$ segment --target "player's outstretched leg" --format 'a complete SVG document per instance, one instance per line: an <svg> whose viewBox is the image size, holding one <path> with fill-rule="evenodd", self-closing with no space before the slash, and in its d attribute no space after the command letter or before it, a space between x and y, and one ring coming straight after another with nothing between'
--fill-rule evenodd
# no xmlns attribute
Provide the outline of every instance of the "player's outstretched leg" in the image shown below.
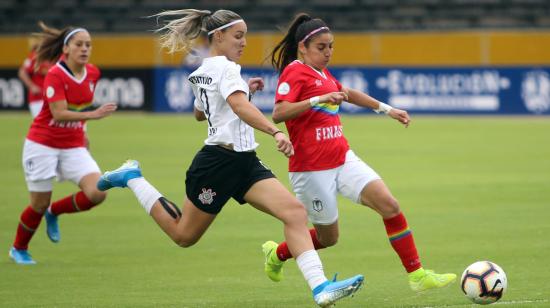
<svg viewBox="0 0 550 308"><path fill-rule="evenodd" d="M412 290L416 292L421 292L426 291L431 289L440 288L444 287L450 284L456 280L456 274L449 273L443 274L437 274L431 270L427 270L420 268L415 271L410 273L409 274L409 284Z"/></svg>
<svg viewBox="0 0 550 308"><path fill-rule="evenodd" d="M52 242L56 243L60 241L60 234L58 222L58 216L54 215L47 210L44 216L46 221L47 227L46 229L48 237Z"/></svg>
<svg viewBox="0 0 550 308"><path fill-rule="evenodd" d="M265 261L264 270L267 276L273 281L278 282L283 279L283 272L282 268L285 262L279 259L277 255L277 250L278 244L273 241L266 241L262 246L262 250L265 257Z"/></svg>
<svg viewBox="0 0 550 308"><path fill-rule="evenodd" d="M100 178L97 184L97 188L101 191L105 191L113 187L127 187L128 180L136 178L142 177L141 170L139 166L139 162L135 160L127 160L122 166L115 170L105 172Z"/></svg>
<svg viewBox="0 0 550 308"><path fill-rule="evenodd" d="M15 263L20 264L28 265L32 264L36 264L36 263L28 252L27 250L22 250L12 247L9 252L9 256Z"/></svg>
<svg viewBox="0 0 550 308"><path fill-rule="evenodd" d="M357 275L353 277L340 281L336 281L336 274L333 281L328 281L316 287L313 291L313 297L315 302L321 307L328 307L332 305L337 301L343 298L351 296L360 289L364 281L364 275Z"/></svg>

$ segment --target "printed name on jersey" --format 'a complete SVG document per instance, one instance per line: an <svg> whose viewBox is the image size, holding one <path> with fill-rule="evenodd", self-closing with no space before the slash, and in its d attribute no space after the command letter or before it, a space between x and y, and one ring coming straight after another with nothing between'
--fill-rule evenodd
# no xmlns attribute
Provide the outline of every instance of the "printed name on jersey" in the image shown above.
<svg viewBox="0 0 550 308"><path fill-rule="evenodd" d="M343 127L340 125L334 125L336 126L323 127L319 127L315 129L316 135L316 139L317 141L333 139L337 138L341 138L343 135Z"/></svg>
<svg viewBox="0 0 550 308"><path fill-rule="evenodd" d="M193 84L199 84L210 85L212 81L212 78L207 76L192 76L187 79Z"/></svg>
<svg viewBox="0 0 550 308"><path fill-rule="evenodd" d="M284 82L280 84L278 88L277 93L281 95L285 95L289 93L290 91L290 85L286 82Z"/></svg>
<svg viewBox="0 0 550 308"><path fill-rule="evenodd" d="M50 86L48 86L46 92L47 98L52 98L54 96L55 92L54 88Z"/></svg>
<svg viewBox="0 0 550 308"><path fill-rule="evenodd" d="M71 129L82 129L83 127L83 125L81 121L57 121L53 119L51 119L48 125L52 127L66 128Z"/></svg>

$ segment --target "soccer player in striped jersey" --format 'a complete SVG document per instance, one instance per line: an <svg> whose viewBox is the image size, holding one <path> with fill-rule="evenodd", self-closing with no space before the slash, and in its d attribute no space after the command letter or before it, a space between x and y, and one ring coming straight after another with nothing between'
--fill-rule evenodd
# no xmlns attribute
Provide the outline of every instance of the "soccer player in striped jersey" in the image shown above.
<svg viewBox="0 0 550 308"><path fill-rule="evenodd" d="M256 155L254 128L273 137L279 151L288 156L293 156L293 148L287 136L265 117L249 100L249 95L263 88L263 81L259 78L252 78L247 82L242 79L238 62L246 45L247 26L244 20L235 12L224 10L214 12L188 9L159 13L157 17L170 16L184 16L171 20L160 31L165 33L160 37L164 46L172 52L188 48L191 41L205 34L210 46L209 57L205 58L200 66L188 77L195 96L195 116L197 120L207 122L207 136L204 147L196 154L186 174L186 195L182 212L143 177L137 161L128 161L118 169L104 174L97 185L102 191L115 187L129 187L146 211L172 240L182 247L189 247L195 244L206 231L231 197L241 204L249 203L252 207L278 218L284 225L284 232L289 248L296 257L297 264L312 290L314 301L322 307L328 306L340 299L352 295L363 284L363 276L359 275L340 281L329 281L325 276L320 258L315 250L307 228L307 216L303 206L275 177Z"/></svg>
<svg viewBox="0 0 550 308"><path fill-rule="evenodd" d="M39 40L33 37L29 40L31 47L31 51L19 69L18 74L19 79L23 82L27 89L27 97L28 105L32 118L35 118L41 110L43 104L42 89L45 77L49 69L52 65L52 63L45 61L36 66L36 51L39 45Z"/></svg>
<svg viewBox="0 0 550 308"><path fill-rule="evenodd" d="M31 202L22 212L13 245L9 252L10 257L18 264L32 264L36 263L28 252L28 246L44 215L46 219L48 236L52 242L58 242L60 238L58 223L58 215L66 213L74 213L88 210L102 202L106 198L106 193L98 190L96 184L101 175L99 167L86 148L84 128L86 120L99 119L106 117L116 110L116 105L112 103L103 105L97 109L91 110L94 90L100 75L98 68L88 63L91 53L91 37L87 30L82 28L67 28L59 30L41 24L43 38L37 53L37 63L57 61L63 54L63 60L58 61L49 71L45 78L43 94L44 106L32 123L24 145L22 161ZM81 190L50 204L53 182L56 175L59 180L69 180L78 185Z"/></svg>
<svg viewBox="0 0 550 308"><path fill-rule="evenodd" d="M350 148L344 135L338 113L341 101L348 101L353 104L383 112L407 127L411 121L406 111L391 107L357 90L342 86L331 74L327 68L333 52L333 36L327 25L320 19L312 19L308 14L299 14L292 22L285 36L272 52L272 64L280 73L272 118L277 123L284 121L296 154L289 159L290 182L297 197L306 206L309 218L315 227L309 231L317 250L335 245L339 236L337 198L338 193L354 202L370 207L380 215L383 220L389 240L409 275L410 287L415 291L422 291L447 285L456 279L456 274L437 274L422 267L410 229L397 201L378 174L358 157ZM285 241L279 244L269 240L261 246L266 256L265 271L269 278L275 281L281 281L283 262L293 256Z"/></svg>

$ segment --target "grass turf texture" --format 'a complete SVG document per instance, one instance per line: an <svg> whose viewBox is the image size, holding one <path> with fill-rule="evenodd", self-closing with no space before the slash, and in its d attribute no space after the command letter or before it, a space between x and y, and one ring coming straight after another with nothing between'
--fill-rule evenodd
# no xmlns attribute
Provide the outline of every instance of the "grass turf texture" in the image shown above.
<svg viewBox="0 0 550 308"><path fill-rule="evenodd" d="M266 240L282 241L282 225L274 219L249 207L230 202L198 244L189 249L179 248L168 239L144 212L130 191L117 189L111 191L105 203L88 213L60 216L62 240L56 246L46 238L44 221L30 245L30 251L38 264L34 266L17 266L7 257L21 210L29 203L20 160L23 142L30 120L28 113L2 113L0 117L1 142L0 185L0 307L314 307L310 292L293 260L285 266L285 279L277 285L264 276L260 245ZM550 268L548 264L550 223L550 122L548 118L422 117L416 117L407 130L384 116L359 117L343 116L344 130L353 150L380 173L400 202L412 229L425 267L441 272L462 273L466 266L478 260L490 260L502 266L508 275L509 289L501 301L512 306L539 307L548 306ZM341 301L337 307L469 307L469 302L460 291L458 282L446 289L418 295L410 291L402 265L389 245L381 219L372 211L340 198L341 237L337 246L320 252L327 277L338 271L341 278L360 273L366 276L366 285L354 298ZM184 196L185 171L206 135L206 125L186 116L117 113L109 119L88 123L92 154L103 170L115 169L127 158L137 158L142 164L144 175L170 199L180 204ZM257 132L259 156L287 186L286 160L276 149L271 137ZM55 183L53 197L58 199L77 190L73 184Z"/></svg>

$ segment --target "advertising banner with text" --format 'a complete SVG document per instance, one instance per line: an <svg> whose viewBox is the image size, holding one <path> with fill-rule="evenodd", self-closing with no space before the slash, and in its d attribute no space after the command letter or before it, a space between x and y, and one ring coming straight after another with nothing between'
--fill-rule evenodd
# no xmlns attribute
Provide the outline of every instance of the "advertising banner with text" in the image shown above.
<svg viewBox="0 0 550 308"><path fill-rule="evenodd" d="M329 70L344 86L363 91L374 97L395 107L407 110L411 113L448 114L527 115L550 115L550 67L515 67L511 68L487 67L457 68L400 68L336 67ZM155 69L154 111L163 112L191 112L193 108L193 94L187 80L191 70L167 68ZM254 94L253 103L266 113L272 110L277 83L277 76L273 70L261 68L243 68L241 73L245 80L250 77L263 77L265 84L264 91ZM339 110L344 113L370 113L371 111L345 102Z"/></svg>
<svg viewBox="0 0 550 308"><path fill-rule="evenodd" d="M94 105L100 105L109 102L114 102L118 104L118 108L122 110L151 110L153 101L153 92L152 69L103 69L101 72L101 77L97 84L94 94ZM27 101L26 99L27 91L24 85L17 75L17 69L2 69L0 72L0 110L22 110L27 108Z"/></svg>

